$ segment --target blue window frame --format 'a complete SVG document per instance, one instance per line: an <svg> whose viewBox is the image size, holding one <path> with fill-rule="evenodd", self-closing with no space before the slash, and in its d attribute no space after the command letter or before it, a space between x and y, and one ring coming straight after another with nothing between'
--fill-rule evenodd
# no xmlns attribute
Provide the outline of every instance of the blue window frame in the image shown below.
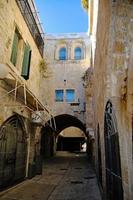
<svg viewBox="0 0 133 200"><path fill-rule="evenodd" d="M67 89L66 92L66 101L69 102L74 102L75 100L75 90L71 89Z"/></svg>
<svg viewBox="0 0 133 200"><path fill-rule="evenodd" d="M55 90L55 100L58 102L62 102L64 97L64 91L62 90Z"/></svg>
<svg viewBox="0 0 133 200"><path fill-rule="evenodd" d="M75 48L74 56L75 54L74 58L75 56L75 60L79 60L82 59L82 49L79 47Z"/></svg>
<svg viewBox="0 0 133 200"><path fill-rule="evenodd" d="M65 49L64 47L60 49L59 52L59 60L66 60L66 47Z"/></svg>

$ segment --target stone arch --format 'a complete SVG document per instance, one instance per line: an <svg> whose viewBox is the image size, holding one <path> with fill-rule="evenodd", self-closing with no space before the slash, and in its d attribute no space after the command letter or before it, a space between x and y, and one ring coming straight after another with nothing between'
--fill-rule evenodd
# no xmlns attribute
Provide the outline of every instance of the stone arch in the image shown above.
<svg viewBox="0 0 133 200"><path fill-rule="evenodd" d="M56 135L57 135L64 129L68 127L72 126L76 127L80 129L86 134L86 128L84 124L79 119L74 116L67 114L60 114L62 115L55 116L56 128L56 132L55 130Z"/></svg>
<svg viewBox="0 0 133 200"><path fill-rule="evenodd" d="M56 151L56 147L55 143L56 139L60 132L66 128L73 126L78 128L82 130L86 136L86 128L84 124L77 118L71 115L65 114L60 114L62 115L55 116L56 128L56 130L52 129L49 125L51 120L52 122L53 124L54 122L52 120L54 119L49 120L46 124L46 126L42 128L41 135L41 155L45 155L43 156L46 157L53 156L55 151Z"/></svg>
<svg viewBox="0 0 133 200"><path fill-rule="evenodd" d="M120 154L119 145L119 139L117 125L117 121L116 119L114 110L113 105L110 100L109 100L106 105L105 109L104 122L104 129L105 147L105 157L106 175L106 190L107 198L108 200L112 200L123 199L123 189L122 185L121 168Z"/></svg>
<svg viewBox="0 0 133 200"><path fill-rule="evenodd" d="M24 178L26 174L26 167L27 149L27 145L26 132L23 119L18 115L16 114L6 119L8 120L4 121L0 128L0 188L10 185L17 181L24 179Z"/></svg>

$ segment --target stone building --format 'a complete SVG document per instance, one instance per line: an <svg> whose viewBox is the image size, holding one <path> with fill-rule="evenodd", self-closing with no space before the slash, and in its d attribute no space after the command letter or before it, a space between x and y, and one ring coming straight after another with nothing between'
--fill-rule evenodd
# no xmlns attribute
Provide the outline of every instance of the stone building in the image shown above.
<svg viewBox="0 0 133 200"><path fill-rule="evenodd" d="M92 125L95 137L95 147L94 152L96 169L105 199L113 200L120 199L129 200L133 199L133 153L132 149L133 145L133 75L133 0L118 0L114 1L106 0L89 0L89 10L90 28L89 32L92 43L92 61L91 59L92 70L89 74L91 81L93 82L87 83L87 100L92 99L92 104L89 105L89 110L91 106L93 106L94 114L94 122Z"/></svg>
<svg viewBox="0 0 133 200"><path fill-rule="evenodd" d="M85 139L85 105L84 82L84 77L86 69L90 66L90 42L87 34L68 34L60 36L55 36L47 35L43 38L43 31L40 25L40 21L38 17L35 5L33 0L14 0L10 1L6 0L0 1L0 17L1 21L0 28L0 42L1 46L0 53L0 124L0 189L14 183L27 177L31 178L37 173L41 173L41 157L54 155L56 148L57 137L60 132L62 137L72 140L73 136L80 145ZM75 142L75 148L82 148L77 146ZM45 41L45 50L44 48Z"/></svg>
<svg viewBox="0 0 133 200"><path fill-rule="evenodd" d="M44 112L45 120L43 119L41 123L44 124L51 117L51 113L44 106L41 101L40 87L41 75L41 65L43 57L44 40L41 34L42 32L36 10L33 0L24 1L14 0L9 1L7 0L1 0L0 3L0 79L1 77L0 84L0 188L6 186L24 178L28 176L32 177L35 172L35 165L37 161L36 154L39 154L39 134L41 127L36 125L35 118L40 118L37 114L38 111Z"/></svg>
<svg viewBox="0 0 133 200"><path fill-rule="evenodd" d="M69 34L65 34L55 35L45 34L45 44L44 55L46 62L47 67L46 67L44 75L44 81L42 81L41 87L44 103L46 103L55 117L55 121L57 122L56 118L60 117L60 125L64 120L66 128L61 133L61 137L69 137L71 141L73 137L84 137L83 131L73 127L67 128L75 125L67 122L71 117L71 122L74 118L81 121L85 125L86 122L85 117L86 107L85 98L84 81L85 73L88 67L90 67L90 41L88 35L85 33L79 33ZM47 87L45 87L47 83ZM70 149L70 142L69 147Z"/></svg>

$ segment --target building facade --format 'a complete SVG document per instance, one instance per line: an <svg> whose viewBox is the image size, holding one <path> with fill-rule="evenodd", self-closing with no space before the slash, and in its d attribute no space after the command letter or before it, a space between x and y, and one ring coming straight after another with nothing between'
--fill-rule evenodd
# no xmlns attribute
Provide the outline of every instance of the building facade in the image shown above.
<svg viewBox="0 0 133 200"><path fill-rule="evenodd" d="M44 80L41 85L41 89L44 100L44 104L45 102L51 110L55 117L58 116L69 115L74 117L81 121L85 125L86 121L85 116L86 109L85 94L85 84L84 79L87 68L90 67L90 43L88 35L85 33L80 33L74 34L70 34L50 35L45 35L45 46L44 55L47 65L44 74ZM80 130L78 132L77 128L64 129L61 135L65 137L76 137L81 137L85 134ZM44 87L47 83L48 87ZM75 129L75 134L74 132Z"/></svg>
<svg viewBox="0 0 133 200"><path fill-rule="evenodd" d="M36 155L39 154L39 140L41 127L41 123L39 126L34 123L33 115L38 118L37 112L41 110L44 114L47 121L51 116L48 110L41 104L40 84L41 78L40 64L43 58L43 52L44 42L41 34L42 32L36 10L33 0L24 1L14 0L9 1L7 0L0 0L0 47L0 88L0 189L22 179L29 176L31 177L35 173ZM45 119L42 123L45 123Z"/></svg>
<svg viewBox="0 0 133 200"><path fill-rule="evenodd" d="M44 84L42 84L42 95L44 91L48 95L44 96L44 103L47 96L47 100L46 104L48 104L55 116L63 114L69 114L75 116L80 119L85 124L85 105L84 82L84 77L86 69L90 66L90 42L88 37L85 33L83 34L73 34L51 35L45 35L45 47L44 56L48 67L47 71L44 76L48 76L44 80ZM49 85L48 88L44 88L46 83Z"/></svg>
<svg viewBox="0 0 133 200"><path fill-rule="evenodd" d="M129 200L133 198L133 153L132 149L133 143L133 100L133 63L132 65L133 51L132 45L133 41L133 1L124 0L122 1L117 0L117 1L104 0L100 1L96 0L94 1L89 1L90 31L90 36L92 39L92 68L93 72L91 76L93 88L90 96L93 100L94 120L93 127L95 138L95 149L94 151L96 167L101 186L105 199L113 200L118 199L122 200L123 199ZM88 83L87 91L90 92L91 85Z"/></svg>

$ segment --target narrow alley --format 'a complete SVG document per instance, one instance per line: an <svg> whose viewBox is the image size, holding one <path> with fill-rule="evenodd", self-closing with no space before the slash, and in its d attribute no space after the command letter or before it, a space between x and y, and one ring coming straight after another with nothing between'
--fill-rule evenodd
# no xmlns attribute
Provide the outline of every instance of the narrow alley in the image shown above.
<svg viewBox="0 0 133 200"><path fill-rule="evenodd" d="M3 192L0 196L0 200L78 200L101 200L100 193L98 186L96 175L91 165L88 161L88 158L85 153L81 152L77 153L64 152L60 151L61 152L57 152L57 156L52 158L46 159L44 163L43 176L39 175L30 180L27 180L8 190Z"/></svg>
<svg viewBox="0 0 133 200"><path fill-rule="evenodd" d="M0 0L0 200L133 200L133 0L29 0Z"/></svg>

